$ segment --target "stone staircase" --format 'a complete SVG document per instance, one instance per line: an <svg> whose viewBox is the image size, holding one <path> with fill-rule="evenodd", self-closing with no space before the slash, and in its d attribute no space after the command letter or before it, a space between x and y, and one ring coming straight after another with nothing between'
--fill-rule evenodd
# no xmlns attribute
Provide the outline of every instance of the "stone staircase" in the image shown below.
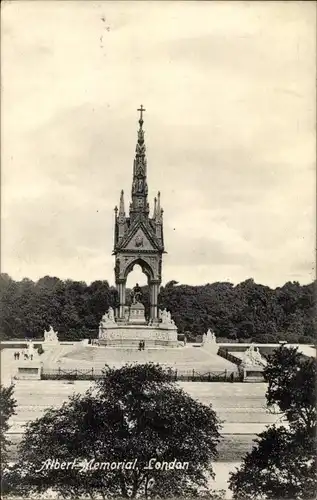
<svg viewBox="0 0 317 500"><path fill-rule="evenodd" d="M44 366L52 368L56 366L59 360L61 360L65 356L73 351L76 352L79 348L78 344L68 344L64 345L62 344L58 344L53 346L44 346L44 352L40 358Z"/></svg>
<svg viewBox="0 0 317 500"><path fill-rule="evenodd" d="M146 349L141 351L134 348L121 348L86 346L81 346L63 355L63 365L67 367L67 360L71 361L74 367L74 360L82 362L80 366L100 368L106 364L110 366L121 366L126 363L145 363L149 362L158 363L164 366L182 370L198 370L202 372L222 371L237 372L237 366L233 363L217 355L217 349L215 350L203 347L194 347L190 346L175 348Z"/></svg>

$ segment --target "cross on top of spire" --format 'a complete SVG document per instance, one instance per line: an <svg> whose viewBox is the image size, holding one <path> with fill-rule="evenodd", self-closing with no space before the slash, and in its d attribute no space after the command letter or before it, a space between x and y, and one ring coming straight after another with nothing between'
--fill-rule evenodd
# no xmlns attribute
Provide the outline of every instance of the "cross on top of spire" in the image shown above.
<svg viewBox="0 0 317 500"><path fill-rule="evenodd" d="M141 112L140 113L140 117L139 122L142 122L143 124L143 112L147 111L146 110L143 106L142 103L140 107L137 111Z"/></svg>

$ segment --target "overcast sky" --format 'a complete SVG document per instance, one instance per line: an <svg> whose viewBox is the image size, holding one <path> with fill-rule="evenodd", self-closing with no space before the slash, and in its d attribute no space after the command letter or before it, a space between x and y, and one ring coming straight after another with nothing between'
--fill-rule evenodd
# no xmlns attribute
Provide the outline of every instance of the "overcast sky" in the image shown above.
<svg viewBox="0 0 317 500"><path fill-rule="evenodd" d="M315 213L315 126L316 3L312 2L159 2L28 1L4 2L2 8L1 45L2 67L2 270L16 279L27 277L34 279L47 275L88 281L106 279L113 284L113 211L123 187L128 207L137 127L137 107L144 105L150 203L152 210L154 196L160 189L164 214L166 254L163 265L163 284L173 278L181 283L194 284L229 280L235 284L252 276L254 281L276 287L291 279L306 283L314 279ZM135 270L133 279L140 280Z"/></svg>

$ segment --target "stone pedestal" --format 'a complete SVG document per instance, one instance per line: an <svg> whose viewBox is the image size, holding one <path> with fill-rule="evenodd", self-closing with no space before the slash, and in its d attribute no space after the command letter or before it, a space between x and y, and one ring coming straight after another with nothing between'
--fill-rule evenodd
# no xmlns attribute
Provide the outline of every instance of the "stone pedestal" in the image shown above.
<svg viewBox="0 0 317 500"><path fill-rule="evenodd" d="M150 326L146 325L128 324L129 325L119 324L102 328L99 335L99 344L109 347L119 347L128 348L126 347L138 348L139 342L144 341L144 348L155 347L178 347L179 343L177 339L177 331L176 326L174 329L161 327L157 325Z"/></svg>
<svg viewBox="0 0 317 500"><path fill-rule="evenodd" d="M109 347L138 348L142 341L144 348L157 347L177 347L180 345L177 339L177 328L168 311L161 311L161 319L151 319L147 325L146 323L143 304L136 302L129 307L129 309L125 309L125 319L121 318L121 321L115 321L111 307L108 312L102 317L99 328L98 344Z"/></svg>
<svg viewBox="0 0 317 500"><path fill-rule="evenodd" d="M243 378L244 382L263 382L264 378L263 374L264 366L247 364L242 363L240 366L240 370L244 371L243 372Z"/></svg>
<svg viewBox="0 0 317 500"><path fill-rule="evenodd" d="M146 325L145 313L145 309L143 304L138 302L136 303L131 305L129 312L128 323L132 325Z"/></svg>
<svg viewBox="0 0 317 500"><path fill-rule="evenodd" d="M40 380L41 378L42 368L42 364L37 360L33 361L28 361L20 362L17 368L17 371L15 375L15 378L19 380Z"/></svg>

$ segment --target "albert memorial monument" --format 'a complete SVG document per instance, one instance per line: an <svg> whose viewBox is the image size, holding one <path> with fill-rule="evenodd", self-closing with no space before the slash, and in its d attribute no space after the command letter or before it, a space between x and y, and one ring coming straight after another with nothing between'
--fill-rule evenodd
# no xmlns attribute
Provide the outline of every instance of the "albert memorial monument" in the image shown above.
<svg viewBox="0 0 317 500"><path fill-rule="evenodd" d="M121 190L119 209L115 206L114 248L113 253L115 257L115 280L119 298L119 307L115 312L111 307L101 320L99 327L99 341L101 345L121 347L134 346L143 341L146 347L177 347L177 329L169 311L158 311L158 298L162 269L162 258L164 253L163 222L163 211L161 207L160 192L154 200L153 214L150 218L150 210L148 201L147 164L143 125L143 114L145 110L142 105L138 111L140 112L139 127L133 169L132 190L128 216L125 211L124 192ZM145 320L145 309L142 303L142 291L138 285L133 289L131 305L126 304L126 287L127 277L137 263L147 277L150 297L150 311L149 318Z"/></svg>

